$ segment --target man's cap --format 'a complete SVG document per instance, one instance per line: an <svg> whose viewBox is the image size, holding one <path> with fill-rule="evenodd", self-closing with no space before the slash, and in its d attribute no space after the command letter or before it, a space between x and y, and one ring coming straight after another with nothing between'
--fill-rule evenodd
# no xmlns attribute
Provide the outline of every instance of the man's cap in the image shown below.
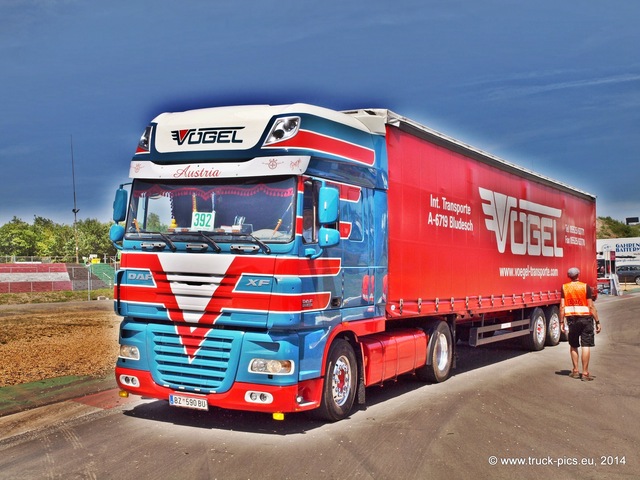
<svg viewBox="0 0 640 480"><path fill-rule="evenodd" d="M568 277L573 279L574 278L578 277L580 275L580 271L578 268L574 267L573 267L569 269L567 273Z"/></svg>

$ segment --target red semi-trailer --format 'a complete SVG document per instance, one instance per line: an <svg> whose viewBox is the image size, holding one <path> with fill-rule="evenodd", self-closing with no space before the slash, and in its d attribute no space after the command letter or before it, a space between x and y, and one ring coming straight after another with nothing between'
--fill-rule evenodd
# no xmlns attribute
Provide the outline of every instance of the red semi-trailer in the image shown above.
<svg viewBox="0 0 640 480"><path fill-rule="evenodd" d="M455 315L459 331L492 318L523 315L522 308L547 307L554 324L548 331L547 343L556 344L559 336L555 307L559 304L561 284L567 281L566 272L572 266L578 266L583 273L581 279L596 288L595 231L595 197L502 160L413 123L407 119L391 117L387 130L387 144L389 159L389 292L387 312L390 318L412 315ZM486 343L482 339L474 338L474 344ZM536 348L543 346L535 340Z"/></svg>
<svg viewBox="0 0 640 480"><path fill-rule="evenodd" d="M387 110L334 111L303 104L285 106L226 107L160 115L147 127L131 165L131 198L120 188L114 203L114 221L125 221L124 205L129 205L125 226L115 225L111 237L122 248L122 266L116 277L116 309L123 317L116 377L123 392L168 399L176 407L207 409L209 405L273 413L277 419L285 412L313 410L327 420L338 420L348 415L356 401L364 404L365 388L410 371L426 381L446 381L454 365L456 343L461 340L475 346L519 336L531 351L560 342L558 308L567 270L575 266L582 271L581 279L596 289L595 198L589 194L497 158Z"/></svg>

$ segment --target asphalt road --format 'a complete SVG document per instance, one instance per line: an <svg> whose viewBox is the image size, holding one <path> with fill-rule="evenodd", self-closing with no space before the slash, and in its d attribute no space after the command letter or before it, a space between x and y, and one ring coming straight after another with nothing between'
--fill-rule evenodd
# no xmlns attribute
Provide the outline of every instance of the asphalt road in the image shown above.
<svg viewBox="0 0 640 480"><path fill-rule="evenodd" d="M597 302L603 329L592 352L591 372L597 380L587 383L568 377L570 362L567 343L538 352L524 352L517 342L475 348L459 347L458 368L453 377L443 384L425 385L409 377L367 390L367 408L356 411L349 419L333 424L317 423L302 415L289 415L280 423L265 415L217 410L205 413L174 409L163 402L137 399L122 403L115 400L105 408L104 395L115 395L113 390L101 394L101 408L90 406L93 400L65 402L0 419L0 479L62 478L130 479L389 479L464 478L638 478L640 474L640 381L636 371L640 353L640 294L612 298L602 297Z"/></svg>

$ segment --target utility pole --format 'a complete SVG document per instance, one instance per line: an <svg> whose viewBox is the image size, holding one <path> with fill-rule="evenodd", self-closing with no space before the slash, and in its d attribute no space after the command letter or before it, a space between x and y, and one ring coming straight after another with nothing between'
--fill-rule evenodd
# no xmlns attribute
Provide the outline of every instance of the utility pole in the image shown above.
<svg viewBox="0 0 640 480"><path fill-rule="evenodd" d="M72 170L73 192L73 199L74 207L72 211L74 215L74 225L75 245L75 249L76 263L79 263L79 248L78 243L77 220L77 213L80 211L77 207L76 195L75 180L75 169L74 165L73 144L73 139L71 134L71 156Z"/></svg>

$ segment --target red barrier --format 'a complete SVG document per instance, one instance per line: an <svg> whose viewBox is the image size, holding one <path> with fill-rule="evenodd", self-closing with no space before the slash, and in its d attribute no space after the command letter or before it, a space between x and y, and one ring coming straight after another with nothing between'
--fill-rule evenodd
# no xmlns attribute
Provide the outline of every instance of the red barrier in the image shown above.
<svg viewBox="0 0 640 480"><path fill-rule="evenodd" d="M0 264L0 293L18 293L41 292L73 290L72 284L65 264Z"/></svg>

